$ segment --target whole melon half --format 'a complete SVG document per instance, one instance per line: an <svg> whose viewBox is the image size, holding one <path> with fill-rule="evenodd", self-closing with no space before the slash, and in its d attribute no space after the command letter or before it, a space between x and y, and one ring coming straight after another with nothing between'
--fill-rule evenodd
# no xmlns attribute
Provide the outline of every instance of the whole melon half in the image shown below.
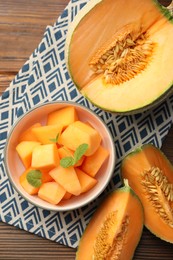
<svg viewBox="0 0 173 260"><path fill-rule="evenodd" d="M155 0L91 0L78 14L71 25L67 35L66 48L66 57L68 69L72 79L81 93L95 105L105 110L120 113L132 113L147 109L157 103L162 101L170 92L173 82L173 19L169 11Z"/></svg>

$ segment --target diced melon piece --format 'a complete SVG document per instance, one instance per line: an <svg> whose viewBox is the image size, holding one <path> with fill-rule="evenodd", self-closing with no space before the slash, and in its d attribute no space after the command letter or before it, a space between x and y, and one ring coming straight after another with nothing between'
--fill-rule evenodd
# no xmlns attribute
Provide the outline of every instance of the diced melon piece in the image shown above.
<svg viewBox="0 0 173 260"><path fill-rule="evenodd" d="M63 108L52 112L48 115L47 124L48 125L54 125L56 124L64 126L62 127L64 128L68 126L69 124L73 123L73 122L78 120L78 116L76 110L73 106L68 106Z"/></svg>
<svg viewBox="0 0 173 260"><path fill-rule="evenodd" d="M59 138L59 144L61 144L74 151L76 150L78 146L84 143L88 144L88 148L85 154L86 156L90 156L91 155L96 151L99 146L101 142L101 137L99 133L93 128L86 124L80 121L76 121L68 126L62 133Z"/></svg>
<svg viewBox="0 0 173 260"><path fill-rule="evenodd" d="M55 143L57 142L58 137L60 134L62 130L62 126L60 125L51 125L47 126L48 125L44 126L36 127L32 128L32 132L35 136L42 144L46 144Z"/></svg>
<svg viewBox="0 0 173 260"><path fill-rule="evenodd" d="M101 144L94 154L88 157L86 157L81 167L81 168L84 172L88 174L92 177L94 177L97 173L107 158L108 158L109 154L108 150L104 148Z"/></svg>
<svg viewBox="0 0 173 260"><path fill-rule="evenodd" d="M65 157L73 157L74 155L74 151L71 150L64 146L63 146L59 148L58 151L60 159L61 159ZM74 166L76 166L76 167L81 165L83 163L85 156L82 156L80 160L78 161L77 162Z"/></svg>
<svg viewBox="0 0 173 260"><path fill-rule="evenodd" d="M66 192L63 198L63 200L67 200L71 198L72 196L72 194L68 192Z"/></svg>
<svg viewBox="0 0 173 260"><path fill-rule="evenodd" d="M76 173L73 167L64 168L59 165L59 166L51 170L49 173L52 178L63 187L64 187L65 190L72 194L77 196L78 195L81 193L81 186Z"/></svg>
<svg viewBox="0 0 173 260"><path fill-rule="evenodd" d="M21 134L19 137L19 142L24 141L38 141L38 140L34 134L33 135L32 128L36 127L40 127L41 125L40 123L36 123L27 129L22 133Z"/></svg>
<svg viewBox="0 0 173 260"><path fill-rule="evenodd" d="M28 168L28 169L24 171L22 175L20 176L19 181L21 185L26 192L31 195L34 195L38 193L39 189L39 188L34 187L29 183L27 179L27 175L29 171L33 170L32 168Z"/></svg>
<svg viewBox="0 0 173 260"><path fill-rule="evenodd" d="M52 177L49 175L49 171L47 169L46 171L42 170L41 169L42 177L42 182L44 183L54 181Z"/></svg>
<svg viewBox="0 0 173 260"><path fill-rule="evenodd" d="M77 168L75 168L76 173L78 177L81 187L81 193L87 192L88 191L94 187L97 183L98 181L94 178L88 175L84 172L81 170Z"/></svg>
<svg viewBox="0 0 173 260"><path fill-rule="evenodd" d="M58 204L64 196L66 192L66 191L63 187L56 182L55 181L53 182L49 182L42 184L38 192L38 197L52 204Z"/></svg>
<svg viewBox="0 0 173 260"><path fill-rule="evenodd" d="M32 155L32 159L31 166L36 169L41 169L50 170L55 167L59 164L59 158L58 149L56 145L57 144L45 144L43 145L37 146L33 151Z"/></svg>
<svg viewBox="0 0 173 260"><path fill-rule="evenodd" d="M35 147L41 146L39 142L31 141L23 141L21 142L16 146L16 150L22 162L26 169L30 167L31 165L32 153Z"/></svg>

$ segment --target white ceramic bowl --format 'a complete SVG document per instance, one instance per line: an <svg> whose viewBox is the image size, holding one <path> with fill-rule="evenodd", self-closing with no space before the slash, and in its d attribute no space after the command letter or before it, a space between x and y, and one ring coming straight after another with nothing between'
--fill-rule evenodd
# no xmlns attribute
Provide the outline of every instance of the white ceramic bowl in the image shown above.
<svg viewBox="0 0 173 260"><path fill-rule="evenodd" d="M83 206L95 199L101 194L108 184L110 180L115 167L116 158L114 144L111 134L108 128L102 120L93 112L89 109L73 102L59 101L61 102L51 102L40 105L30 110L26 113L15 123L10 132L8 136L6 145L4 153L5 159L5 167L10 181L19 194L23 197L28 201L34 205L47 210L60 211L72 210ZM22 187L19 182L19 177L24 170L23 164L21 162L15 149L18 142L18 138L22 132L35 123L40 122L44 124L46 121L47 115L51 112L67 106L73 106L76 108L80 121L87 121L97 130L98 130L102 138L102 145L108 150L110 154L108 159L103 165L99 171L97 175L98 183L89 191L78 196L73 196L71 199L64 201L64 203L60 205L53 205L41 199L36 195L29 195Z"/></svg>

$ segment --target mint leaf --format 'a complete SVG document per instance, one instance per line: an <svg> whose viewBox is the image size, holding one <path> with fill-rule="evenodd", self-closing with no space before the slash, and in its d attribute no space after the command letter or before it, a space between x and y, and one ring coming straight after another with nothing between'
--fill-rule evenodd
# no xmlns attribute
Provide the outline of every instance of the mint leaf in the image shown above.
<svg viewBox="0 0 173 260"><path fill-rule="evenodd" d="M64 168L69 168L67 167L73 166L78 162L85 153L88 148L88 144L84 144L86 143L79 145L76 150L74 154L74 158L71 156L62 158L60 161L60 165Z"/></svg>
<svg viewBox="0 0 173 260"><path fill-rule="evenodd" d="M84 143L80 145L79 145L74 154L74 164L76 164L81 158L85 153L86 152L88 148L88 144Z"/></svg>
<svg viewBox="0 0 173 260"><path fill-rule="evenodd" d="M50 138L49 140L52 142L57 143L59 135L59 132L56 137L57 138Z"/></svg>
<svg viewBox="0 0 173 260"><path fill-rule="evenodd" d="M60 164L63 168L67 168L74 165L74 161L73 157L65 157L60 160Z"/></svg>
<svg viewBox="0 0 173 260"><path fill-rule="evenodd" d="M26 177L28 182L30 182L28 183L32 185L32 186L37 188L41 186L42 182L41 177L42 179L42 173L38 170L32 170L30 171L29 171Z"/></svg>

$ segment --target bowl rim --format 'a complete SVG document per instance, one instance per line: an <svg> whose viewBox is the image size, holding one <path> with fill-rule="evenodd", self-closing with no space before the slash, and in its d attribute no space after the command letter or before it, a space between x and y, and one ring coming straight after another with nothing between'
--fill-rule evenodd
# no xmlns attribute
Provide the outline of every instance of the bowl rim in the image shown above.
<svg viewBox="0 0 173 260"><path fill-rule="evenodd" d="M66 101L62 100L64 101L48 101L35 106L27 111L16 120L12 126L7 136L6 143L4 149L4 164L8 179L18 194L32 205L41 209L56 212L62 212L79 209L85 206L98 198L101 193L105 190L111 179L115 168L116 162L116 154L115 145L113 139L113 137L106 123L93 111L89 108L84 106L84 105L71 101ZM75 107L78 107L85 110L85 111L89 113L99 121L105 128L108 134L110 140L111 146L111 150L113 154L112 156L110 172L109 177L99 191L90 198L86 199L86 201L85 201L79 205L70 206L70 205L65 207L57 205L53 205L54 207L57 206L57 210L56 208L52 208L50 202L50 207L48 206L41 205L38 203L33 201L22 193L18 188L16 184L13 180L11 176L7 161L7 155L10 139L17 125L22 121L24 117L31 113L35 110L45 106L56 105L56 104L71 105Z"/></svg>

